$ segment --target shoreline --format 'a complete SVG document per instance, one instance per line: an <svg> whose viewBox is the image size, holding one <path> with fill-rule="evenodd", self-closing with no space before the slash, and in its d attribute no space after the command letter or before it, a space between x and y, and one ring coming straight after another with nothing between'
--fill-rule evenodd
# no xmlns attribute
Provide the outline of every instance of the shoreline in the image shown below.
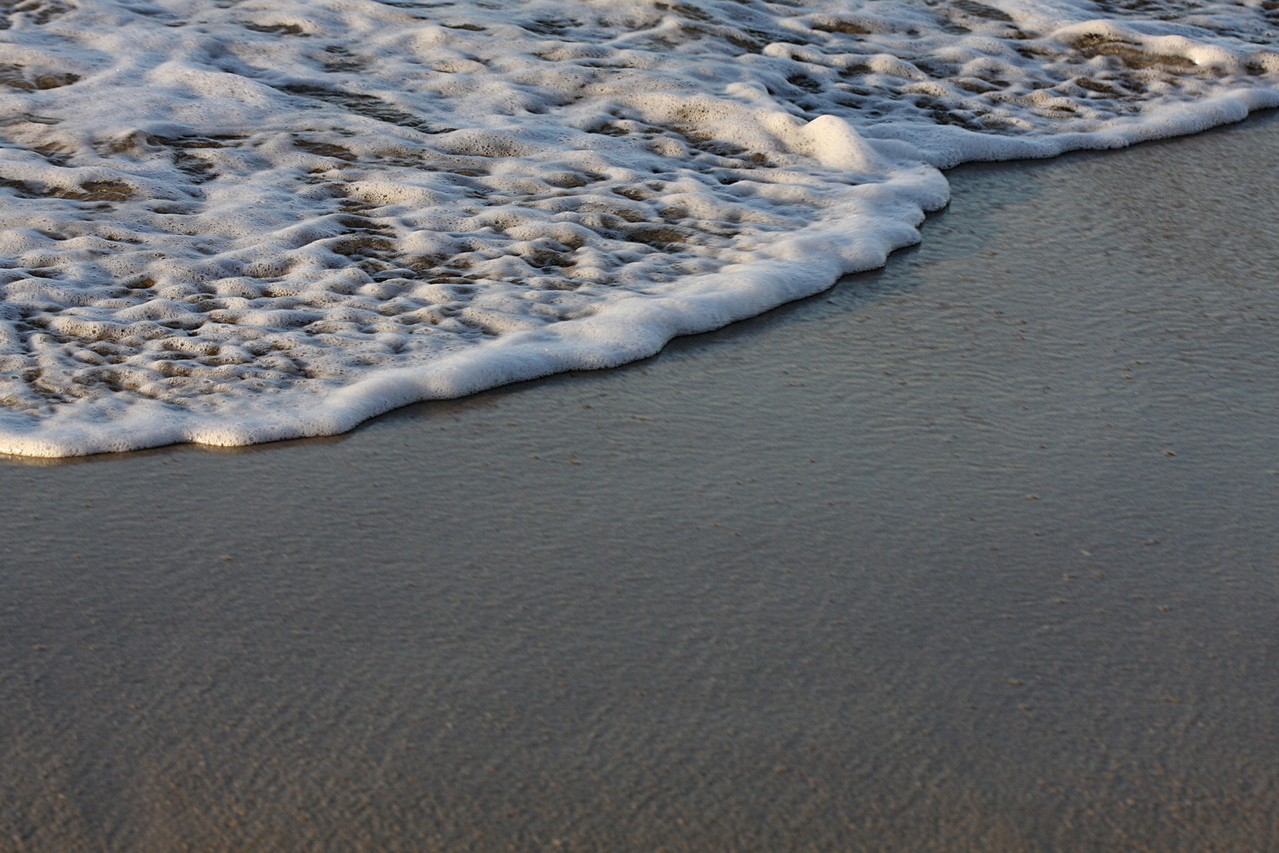
<svg viewBox="0 0 1279 853"><path fill-rule="evenodd" d="M735 277L725 270L692 278L685 289L609 305L601 313L499 338L484 345L464 348L428 362L383 370L349 385L318 392L304 384L283 391L274 412L236 400L227 410L191 416L188 410L141 401L134 409L101 408L95 421L68 419L71 408L51 415L42 428L0 432L0 444L26 450L0 450L0 459L59 459L147 450L173 445L229 448L346 434L372 419L407 406L468 397L494 389L538 381L558 374L616 368L656 356L675 339L714 332L794 302L817 297L838 286L845 278L882 268L895 253L916 244L919 224L948 205L948 172L969 167L1119 151L1137 145L1158 144L1270 116L1279 106L1267 91L1246 91L1215 97L1186 112L1183 104L1161 121L1120 126L1106 132L1069 135L1028 141L1018 160L1007 152L985 161L976 156L957 165L949 162L898 164L863 197L855 185L846 195L846 207L876 206L879 191L901 183L899 205L918 206L915 226L887 217L860 233L856 225L846 241L857 250L834 251L830 246L841 241L838 219L819 219L738 268L736 283L726 286L719 281ZM830 270L797 263L794 250L806 242L827 244L826 266L858 269L826 286ZM112 432L97 434L101 421L112 421ZM876 141L892 144L891 134ZM494 385L493 375L508 377Z"/></svg>

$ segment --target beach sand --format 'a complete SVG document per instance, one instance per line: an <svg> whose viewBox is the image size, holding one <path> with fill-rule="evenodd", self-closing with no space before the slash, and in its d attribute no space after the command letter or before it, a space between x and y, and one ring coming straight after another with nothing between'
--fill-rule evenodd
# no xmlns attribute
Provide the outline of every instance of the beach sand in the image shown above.
<svg viewBox="0 0 1279 853"><path fill-rule="evenodd" d="M657 358L614 371L563 376L387 415L345 436L223 452L187 447L51 464L0 462L3 567L0 571L0 850L1255 850L1279 848L1279 428L1279 191L1279 122L1267 115L1205 136L1047 162L967 167L952 173L954 203L924 226L924 244L815 298L718 332L676 342Z"/></svg>

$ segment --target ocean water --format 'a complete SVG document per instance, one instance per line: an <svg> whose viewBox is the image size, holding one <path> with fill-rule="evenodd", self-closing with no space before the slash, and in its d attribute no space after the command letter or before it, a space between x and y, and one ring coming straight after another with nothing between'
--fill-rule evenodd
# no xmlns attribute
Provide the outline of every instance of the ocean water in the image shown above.
<svg viewBox="0 0 1279 853"><path fill-rule="evenodd" d="M521 3L412 0L134 0L25 0L0 7L0 453L71 456L186 441L225 446L341 432L378 413L423 399L452 397L561 370L613 366L655 353L673 336L712 329L829 287L843 274L882 265L892 250L916 241L923 216L949 200L942 169L968 161L1039 157L1196 132L1279 104L1279 13L1270 2L1019 0L900 2L896 0L537 0Z"/></svg>

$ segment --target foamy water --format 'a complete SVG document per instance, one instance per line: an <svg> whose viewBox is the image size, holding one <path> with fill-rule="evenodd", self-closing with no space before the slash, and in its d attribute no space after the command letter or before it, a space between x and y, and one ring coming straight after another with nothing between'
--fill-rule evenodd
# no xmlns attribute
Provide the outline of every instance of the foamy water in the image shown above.
<svg viewBox="0 0 1279 853"><path fill-rule="evenodd" d="M521 2L97 0L25 0L0 12L0 452L57 457L186 441L228 445L343 431L380 412L418 400L455 396L567 369L613 366L655 353L672 336L710 329L829 287L841 274L881 265L892 250L916 241L924 212L945 205L949 188L939 169L975 159L1038 157L1199 131L1279 104L1279 13L1260 3L1042 0L899 2L892 0L638 0Z"/></svg>

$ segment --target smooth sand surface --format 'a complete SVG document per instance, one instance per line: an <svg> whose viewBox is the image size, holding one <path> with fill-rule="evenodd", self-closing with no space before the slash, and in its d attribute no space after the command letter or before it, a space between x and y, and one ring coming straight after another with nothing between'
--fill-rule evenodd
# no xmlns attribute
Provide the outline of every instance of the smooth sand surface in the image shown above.
<svg viewBox="0 0 1279 853"><path fill-rule="evenodd" d="M677 342L658 358L617 371L569 376L401 411L337 439L294 442L234 452L179 448L52 465L0 462L0 714L0 850L1279 850L1279 232L1279 122L1266 117L1196 138L1043 163L964 168L953 174L954 204L926 225L924 245L821 296L717 333Z"/></svg>

